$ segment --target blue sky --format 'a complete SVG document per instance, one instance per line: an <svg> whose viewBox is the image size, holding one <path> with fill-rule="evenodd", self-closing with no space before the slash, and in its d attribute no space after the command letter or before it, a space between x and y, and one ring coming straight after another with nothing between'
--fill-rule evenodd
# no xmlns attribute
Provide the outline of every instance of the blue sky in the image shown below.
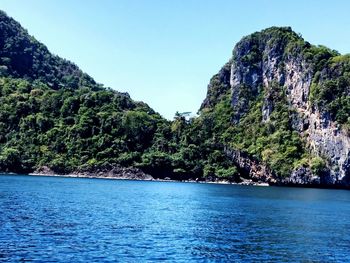
<svg viewBox="0 0 350 263"><path fill-rule="evenodd" d="M120 91L127 92L136 100L143 100L164 116L171 119L176 111L182 112L189 111L196 112L205 96L208 83L210 79L230 57L235 43L243 36L270 26L291 26L297 32L302 34L305 39L314 44L323 44L344 53L350 53L350 1L296 0L291 1L271 0L230 1L218 0L207 1L193 0L84 0L1 0L0 8L18 21L33 35L40 41L47 45L50 51L74 62L97 81Z"/></svg>

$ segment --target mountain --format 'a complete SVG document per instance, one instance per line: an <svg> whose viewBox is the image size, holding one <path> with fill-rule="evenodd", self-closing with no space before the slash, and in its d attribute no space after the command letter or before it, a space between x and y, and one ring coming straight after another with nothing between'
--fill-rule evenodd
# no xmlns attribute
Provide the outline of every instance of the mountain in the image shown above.
<svg viewBox="0 0 350 263"><path fill-rule="evenodd" d="M349 160L350 140L349 136L350 118L350 55L344 55L323 46L313 46L288 27L271 27L243 38L234 48L232 58L211 81L208 87L207 97L201 107L202 115L213 114L220 108L224 108L230 123L229 127L220 133L221 141L226 145L225 150L238 167L239 171L249 177L279 184L296 184L349 186ZM216 114L216 118L224 118Z"/></svg>
<svg viewBox="0 0 350 263"><path fill-rule="evenodd" d="M276 185L304 185L322 187L350 187L349 165L350 139L350 57L325 47L310 44L288 27L271 27L245 37L235 45L231 58L210 81L206 97L200 108L198 117L188 119L182 114L176 113L173 121L167 121L146 104L132 100L128 94L104 87L72 63L50 53L46 47L31 36L14 20L0 11L0 172L73 174L85 176L107 176L138 179L147 179L151 178L200 181L265 182Z"/></svg>
<svg viewBox="0 0 350 263"><path fill-rule="evenodd" d="M128 94L119 92L96 83L91 77L84 73L74 64L50 53L46 47L31 36L18 23L3 12L0 12L0 162L0 172L74 174L81 176L93 176L149 179L151 175L156 178L216 180L217 174L231 180L237 176L235 167L223 151L221 146L212 142L210 136L199 127L200 120L187 120L181 114L177 114L173 122L167 121L146 104L132 100ZM207 162L216 163L216 173L207 176L203 171Z"/></svg>
<svg viewBox="0 0 350 263"><path fill-rule="evenodd" d="M37 80L42 82L51 88L56 90L67 86L71 88L77 88L82 86L91 87L99 87L91 77L84 73L74 64L50 53L46 46L37 41L34 37L30 36L25 29L22 28L20 24L0 10L0 76L6 77L9 76L16 78L22 78L30 81Z"/></svg>
<svg viewBox="0 0 350 263"><path fill-rule="evenodd" d="M133 101L128 94L105 88L101 85L96 83L90 76L84 73L74 64L50 53L47 48L24 30L19 23L7 16L4 12L0 12L0 170L8 172L27 173L45 167L56 173L70 173L78 169L93 167L112 167L116 165L129 166L134 160L139 160L142 153L152 145L152 140L156 133L160 131L162 125L168 125L166 120L144 103Z"/></svg>

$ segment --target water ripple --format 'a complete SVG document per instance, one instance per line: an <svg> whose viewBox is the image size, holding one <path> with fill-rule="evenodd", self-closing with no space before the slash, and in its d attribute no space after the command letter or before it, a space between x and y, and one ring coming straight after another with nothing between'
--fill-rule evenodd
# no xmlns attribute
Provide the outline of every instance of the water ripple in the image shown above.
<svg viewBox="0 0 350 263"><path fill-rule="evenodd" d="M350 228L350 191L310 189L246 187L242 186L128 181L20 176L4 176L0 177L0 262L130 262L150 261L191 262L205 261L214 262L254 262L258 261L279 262L344 262L349 260Z"/></svg>

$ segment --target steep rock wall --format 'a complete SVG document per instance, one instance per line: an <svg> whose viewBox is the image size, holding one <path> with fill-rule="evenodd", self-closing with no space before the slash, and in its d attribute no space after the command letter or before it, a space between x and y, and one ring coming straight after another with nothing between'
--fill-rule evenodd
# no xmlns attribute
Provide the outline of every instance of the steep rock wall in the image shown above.
<svg viewBox="0 0 350 263"><path fill-rule="evenodd" d="M297 46L292 55L285 50L288 48L288 39L275 42L269 40L269 34L260 36L260 42L252 37L245 38L237 44L233 52L233 61L231 65L230 78L230 82L232 94L232 105L234 113L233 123L238 123L242 117L249 109L249 102L265 89L264 102L262 109L263 121L268 121L270 115L273 110L273 101L269 96L268 90L274 83L284 87L286 96L291 108L297 113L294 117L293 126L301 135L305 140L309 149L315 154L327 160L331 170L331 176L327 179L327 183L331 184L340 183L347 181L349 176L350 137L335 122L331 120L329 115L312 106L309 99L310 89L313 77L314 71L311 65L305 60L301 51ZM300 174L300 169L299 171L293 174Z"/></svg>

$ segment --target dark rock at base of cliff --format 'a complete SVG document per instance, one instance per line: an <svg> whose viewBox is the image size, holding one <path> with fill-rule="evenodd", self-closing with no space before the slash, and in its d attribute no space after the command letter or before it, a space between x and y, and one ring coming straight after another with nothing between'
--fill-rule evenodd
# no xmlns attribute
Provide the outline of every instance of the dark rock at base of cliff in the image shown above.
<svg viewBox="0 0 350 263"><path fill-rule="evenodd" d="M81 168L69 173L70 176L82 177L95 178L108 178L136 180L153 180L154 178L150 175L145 173L138 168L128 167L124 167L116 165L116 166L97 167ZM56 172L46 166L43 166L36 169L32 174L43 175L66 175L59 172Z"/></svg>
<svg viewBox="0 0 350 263"><path fill-rule="evenodd" d="M38 168L31 174L46 175L54 175L58 173L55 173L52 169L47 166L42 166Z"/></svg>
<svg viewBox="0 0 350 263"><path fill-rule="evenodd" d="M345 177L340 180L335 180L329 169L326 169L318 175L315 175L309 168L301 167L292 171L291 175L287 177L280 177L274 174L265 164L243 152L237 150L226 148L225 151L228 157L230 157L237 166L241 175L242 175L241 182L246 182L259 183L267 183L271 185L283 186L304 187L329 188L344 189L350 189L350 177Z"/></svg>
<svg viewBox="0 0 350 263"><path fill-rule="evenodd" d="M280 180L279 184L296 185L308 185L306 184L319 185L320 183L320 177L313 175L313 174L310 169L304 167L300 167L292 172L291 176L288 177Z"/></svg>
<svg viewBox="0 0 350 263"><path fill-rule="evenodd" d="M226 155L229 157L238 168L240 173L244 179L249 179L255 182L275 183L276 181L275 176L271 170L264 164L260 162L256 159L241 151L233 149L227 147L225 150Z"/></svg>
<svg viewBox="0 0 350 263"><path fill-rule="evenodd" d="M128 167L117 166L113 166L111 167L102 167L85 169L81 169L74 172L72 173L75 175L85 177L112 178L119 179L140 180L153 180L154 178L150 175L145 173L139 169L138 168Z"/></svg>
<svg viewBox="0 0 350 263"><path fill-rule="evenodd" d="M350 189L350 184L347 180L341 179L343 180L334 180L334 177L331 175L330 170L325 170L318 176L312 173L312 172L309 168L301 167L292 172L291 176L284 178L279 178L273 185L283 186L302 187L322 188L339 189Z"/></svg>

